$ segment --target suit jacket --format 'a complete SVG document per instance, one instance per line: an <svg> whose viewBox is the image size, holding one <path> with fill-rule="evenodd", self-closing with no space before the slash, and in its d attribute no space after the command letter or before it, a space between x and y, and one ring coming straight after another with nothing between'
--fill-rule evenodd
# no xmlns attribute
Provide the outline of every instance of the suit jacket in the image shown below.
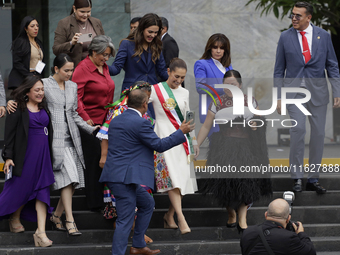
<svg viewBox="0 0 340 255"><path fill-rule="evenodd" d="M118 52L115 59L113 63L109 68L110 74L112 76L119 74L122 68L125 72L125 76L122 87L122 91L125 89L130 87L134 82L139 81L144 81L148 82L152 85L158 83L156 71L163 81L167 80L168 76L164 59L163 54L160 55L155 64L152 61L152 55L149 51L147 61L143 53L140 60L139 56L133 57L132 56L135 52L135 41L123 40L120 45Z"/></svg>
<svg viewBox="0 0 340 255"><path fill-rule="evenodd" d="M63 96L58 84L51 75L49 78L43 79L46 100L48 108L51 113L51 120L54 132L53 135L53 142L52 146L53 154L53 170L61 170L64 159L65 148L64 144L65 124L63 116L66 112L66 117L67 123L74 146L80 160L85 169L85 165L79 131L78 127L90 134L94 131L94 127L89 125L78 115L77 108L77 84L71 81L65 81L65 94L66 106L62 102L64 101Z"/></svg>
<svg viewBox="0 0 340 255"><path fill-rule="evenodd" d="M12 159L15 165L13 168L13 175L17 176L21 176L23 166L26 152L28 138L29 124L29 113L26 107L24 110L18 109L13 113L7 115L5 123L4 147L2 151L2 157L5 162L8 159ZM49 144L51 157L52 159L52 145L53 129L50 121L48 125L48 134ZM50 120L50 113L46 107L45 110L49 116Z"/></svg>
<svg viewBox="0 0 340 255"><path fill-rule="evenodd" d="M75 34L80 32L76 19L73 15L71 15L61 20L60 20L55 31L54 43L52 48L53 52L56 56L61 53L67 53L72 59L74 63L75 68L81 60L82 54L82 45L77 43L75 46L71 45L70 42ZM101 21L98 19L93 17L89 17L89 21L93 27L93 28L97 35L105 35L104 30Z"/></svg>
<svg viewBox="0 0 340 255"><path fill-rule="evenodd" d="M277 48L274 75L274 86L278 88L278 98L281 99L281 87L300 87L301 85L302 78L305 78L306 87L311 93L311 101L315 106L326 105L329 101L329 95L327 83L325 76L325 69L327 70L327 74L332 86L333 93L333 97L340 97L340 79L338 64L334 49L332 43L330 34L324 30L316 26L312 26L313 30L311 58L306 65L301 50L296 29L292 28L283 32L280 37ZM288 93L287 98L294 98L297 93Z"/></svg>
<svg viewBox="0 0 340 255"><path fill-rule="evenodd" d="M160 139L153 130L151 123L147 120L139 116L138 113L128 108L126 111L112 120L109 127L109 145L107 159L101 176L99 182L110 182L128 184L142 184L154 189L154 151L163 152L181 143L185 142L185 137L180 129L175 132L166 138Z"/></svg>
<svg viewBox="0 0 340 255"><path fill-rule="evenodd" d="M264 232L264 235L270 247L275 254L298 255L315 255L316 253L314 246L309 237L303 231L298 234L294 232L284 229L282 225L276 222L270 221L266 221L261 225ZM265 248L261 240L257 231L257 225L248 227L243 233L240 243L242 254L246 254L246 252L252 244L257 243L250 251L247 255L267 255L268 253Z"/></svg>
<svg viewBox="0 0 340 255"><path fill-rule="evenodd" d="M177 44L173 37L171 37L168 33L166 34L165 34L162 40L163 46L162 51L166 65L166 67L169 67L170 63L170 61L174 58L179 56L179 49Z"/></svg>
<svg viewBox="0 0 340 255"><path fill-rule="evenodd" d="M9 75L8 85L8 89L16 89L23 81L27 76L36 74L34 73L36 72L30 72L31 47L28 39L19 37L15 42L12 47L13 47L12 52L13 63L13 67ZM36 37L36 41L40 48L43 50L42 42L38 39ZM23 52L22 48L26 48L28 47L29 49L27 53Z"/></svg>
<svg viewBox="0 0 340 255"><path fill-rule="evenodd" d="M215 98L216 96L210 89L203 85L198 82L205 83L206 83L214 88L215 88L215 84L223 84L223 78L224 74L219 70L211 58L209 59L202 59L195 62L194 68L194 72L197 92L200 94L206 94L206 92L200 89L202 88L208 90ZM216 91L219 95L223 95L224 93L223 89L221 88L219 89L215 89ZM201 123L203 123L205 119L206 115L201 115L201 110L200 112L200 119ZM210 104L212 100L208 95L207 100L207 109ZM226 68L226 71L233 70L232 65L230 65L230 66ZM201 95L199 98L199 109L203 109L201 107Z"/></svg>

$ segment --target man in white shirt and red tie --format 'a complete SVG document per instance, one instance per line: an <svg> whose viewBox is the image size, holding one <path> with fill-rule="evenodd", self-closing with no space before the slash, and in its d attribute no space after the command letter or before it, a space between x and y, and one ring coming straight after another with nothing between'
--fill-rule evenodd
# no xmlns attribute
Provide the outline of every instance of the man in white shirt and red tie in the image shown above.
<svg viewBox="0 0 340 255"><path fill-rule="evenodd" d="M332 86L332 92L334 99L334 108L340 107L340 79L338 63L332 43L330 34L324 30L310 23L313 12L313 7L310 3L304 2L297 2L294 6L291 14L292 24L293 27L283 32L280 37L277 48L274 75L274 87L278 87L278 102L277 111L281 115L281 87L306 88L311 94L311 99L302 105L311 113L308 117L311 128L311 135L309 145L309 160L306 171L309 172L306 186L306 190L315 191L319 194L326 194L326 189L320 185L318 180L319 176L318 169L321 163L324 145L325 129L327 105L329 102L329 94L325 72L326 69L328 78ZM288 104L287 109L291 119L293 119L297 122L292 122L292 127L297 123L295 127L290 128L290 154L289 159L291 170L291 176L294 181L293 191L298 192L302 192L302 182L305 166L303 161L304 157L305 140L306 129L305 125L307 116L294 104ZM287 93L287 98L293 98L297 99L306 97L301 93Z"/></svg>

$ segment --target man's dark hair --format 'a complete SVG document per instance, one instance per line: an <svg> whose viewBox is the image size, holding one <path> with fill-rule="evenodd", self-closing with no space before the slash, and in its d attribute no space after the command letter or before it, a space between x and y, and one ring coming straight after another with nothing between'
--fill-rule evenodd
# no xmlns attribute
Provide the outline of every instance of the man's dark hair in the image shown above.
<svg viewBox="0 0 340 255"><path fill-rule="evenodd" d="M138 89L131 91L129 94L128 100L127 104L129 108L140 109L145 102L147 102L148 98L147 94L141 90L139 89Z"/></svg>
<svg viewBox="0 0 340 255"><path fill-rule="evenodd" d="M130 24L133 24L140 21L141 17L135 17L131 19Z"/></svg>
<svg viewBox="0 0 340 255"><path fill-rule="evenodd" d="M306 14L309 15L313 15L313 7L310 3L306 2L297 2L294 6L294 7L299 8L305 8L306 10Z"/></svg>
<svg viewBox="0 0 340 255"><path fill-rule="evenodd" d="M161 17L161 19L163 27L167 27L168 31L169 30L169 26L168 21L165 17Z"/></svg>

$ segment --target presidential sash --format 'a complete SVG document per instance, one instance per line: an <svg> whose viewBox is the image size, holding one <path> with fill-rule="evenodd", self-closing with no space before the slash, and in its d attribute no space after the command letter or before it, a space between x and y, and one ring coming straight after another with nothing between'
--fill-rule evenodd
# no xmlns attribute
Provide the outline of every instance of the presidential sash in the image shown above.
<svg viewBox="0 0 340 255"><path fill-rule="evenodd" d="M177 102L170 88L166 82L162 82L154 85L153 86L156 92L158 98L162 106L162 107L168 118L177 131L184 120L184 118L180 110ZM185 135L186 140L183 144L186 153L188 157L188 162L191 162L191 154L194 154L193 146L192 145L191 138L189 134Z"/></svg>

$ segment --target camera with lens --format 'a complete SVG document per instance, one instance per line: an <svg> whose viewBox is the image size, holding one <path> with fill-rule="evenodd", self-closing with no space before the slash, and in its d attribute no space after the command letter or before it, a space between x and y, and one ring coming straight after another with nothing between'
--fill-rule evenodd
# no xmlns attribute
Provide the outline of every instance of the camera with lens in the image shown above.
<svg viewBox="0 0 340 255"><path fill-rule="evenodd" d="M289 205L289 213L291 216L292 212L292 208L293 202L295 198L295 196L294 192L290 191L285 191L283 195L283 199L286 200ZM294 223L298 229L299 225L299 223L293 221L289 221L286 227L287 230L295 232L295 230L292 224Z"/></svg>

